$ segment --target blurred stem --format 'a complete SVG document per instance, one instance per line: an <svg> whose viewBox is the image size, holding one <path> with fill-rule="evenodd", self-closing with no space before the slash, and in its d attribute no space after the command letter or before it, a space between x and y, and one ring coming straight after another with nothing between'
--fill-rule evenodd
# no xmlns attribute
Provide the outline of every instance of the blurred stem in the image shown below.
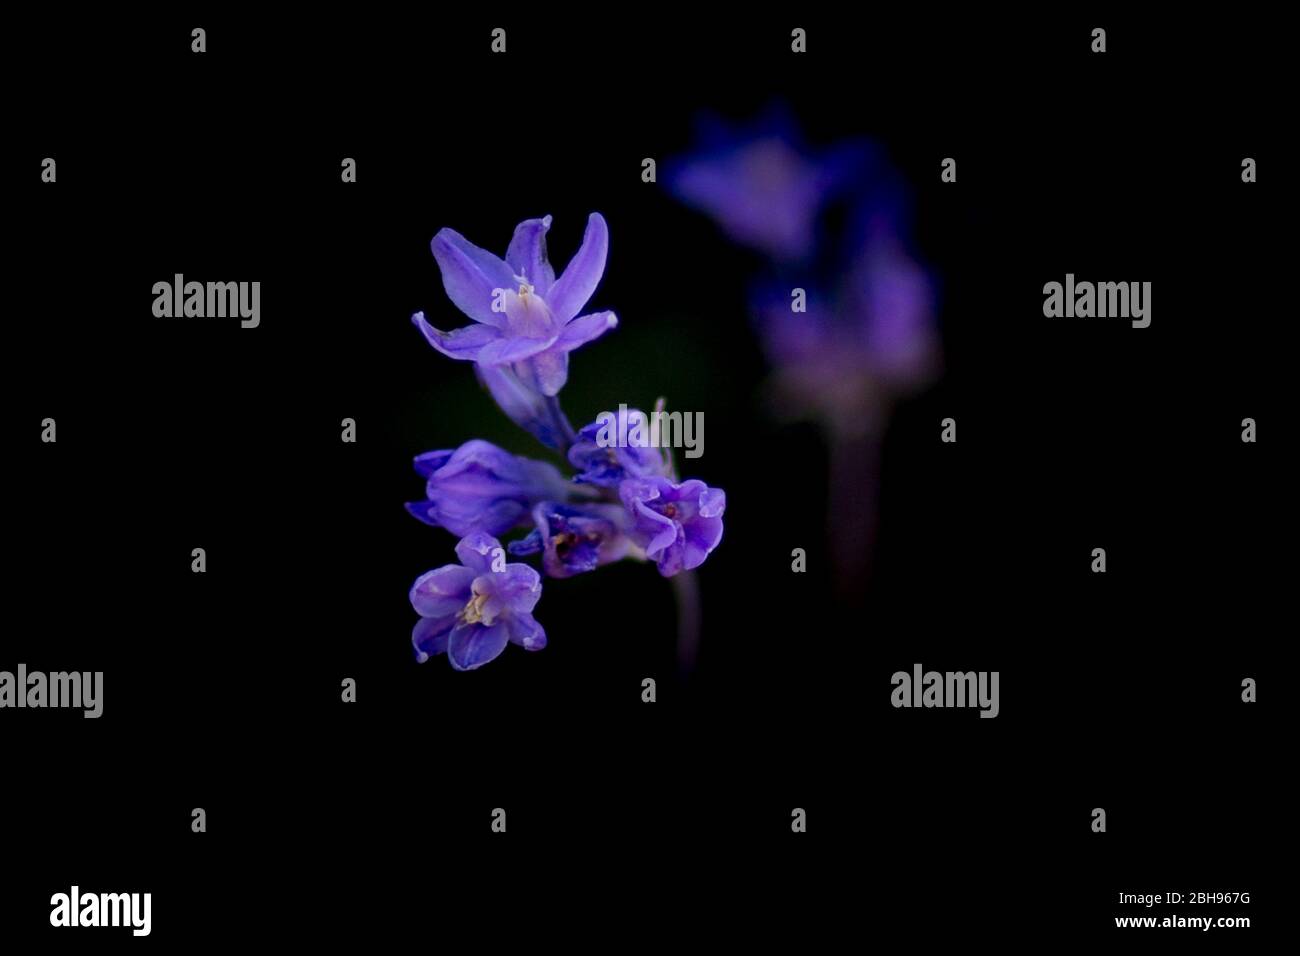
<svg viewBox="0 0 1300 956"><path fill-rule="evenodd" d="M698 652L701 626L701 607L699 583L694 571L682 571L671 578L677 607L677 650L679 677L684 681L693 672Z"/></svg>
<svg viewBox="0 0 1300 956"><path fill-rule="evenodd" d="M879 441L875 435L841 435L834 436L830 443L828 530L832 548L836 591L843 597L853 597L864 585L869 572L877 522L877 499L879 475Z"/></svg>

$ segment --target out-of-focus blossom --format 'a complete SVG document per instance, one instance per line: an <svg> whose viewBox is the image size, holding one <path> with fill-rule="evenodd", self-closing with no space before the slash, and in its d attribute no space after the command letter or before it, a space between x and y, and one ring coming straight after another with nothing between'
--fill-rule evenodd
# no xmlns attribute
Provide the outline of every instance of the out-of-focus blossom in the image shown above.
<svg viewBox="0 0 1300 956"><path fill-rule="evenodd" d="M433 348L452 358L471 361L484 368L509 367L521 386L544 397L555 397L567 380L568 353L618 324L613 312L605 311L579 316L603 275L608 249L608 230L602 215L591 213L581 248L558 279L548 260L545 239L552 217L526 220L517 226L504 260L476 246L452 229L444 228L432 239L431 248L440 268L445 289L452 302L477 324L445 332L432 327L421 312L411 318ZM501 402L493 381L487 384Z"/></svg>
<svg viewBox="0 0 1300 956"><path fill-rule="evenodd" d="M412 515L429 524L443 527L460 537L478 532L499 535L523 523L534 505L543 500L564 500L572 486L553 465L514 455L486 441L473 439L454 450L433 451L417 456L414 462L416 471L427 479L426 500L405 505Z"/></svg>
<svg viewBox="0 0 1300 956"><path fill-rule="evenodd" d="M411 604L421 617L411 635L418 662L444 652L455 670L473 670L498 657L508 643L515 643L529 650L540 650L547 644L544 629L531 615L543 591L539 572L525 564L504 564L500 543L490 535L478 533L465 536L455 548L461 565L446 565L418 577L410 591Z"/></svg>
<svg viewBox="0 0 1300 956"><path fill-rule="evenodd" d="M818 418L840 437L860 436L877 431L892 401L926 386L940 370L936 280L908 250L904 185L889 173L884 174L858 198L833 278L779 283L770 280L754 293L752 306L761 342L773 369L773 407L787 418ZM791 285L804 288L803 311L795 311Z"/></svg>
<svg viewBox="0 0 1300 956"><path fill-rule="evenodd" d="M647 479L627 479L619 485L620 497L632 520L632 537L644 550L647 557L655 562L662 576L668 577L700 566L719 542L723 532L722 518L726 504L724 492L692 478L679 484L663 477Z"/></svg>
<svg viewBox="0 0 1300 956"><path fill-rule="evenodd" d="M816 222L825 204L874 167L879 152L870 144L860 140L817 151L804 142L791 118L783 112L775 112L751 125L730 129L715 120L707 121L699 145L691 155L666 163L660 177L670 192L681 201L711 217L730 238L783 262L802 262L816 250Z"/></svg>
<svg viewBox="0 0 1300 956"><path fill-rule="evenodd" d="M624 508L615 504L585 504L569 505L544 502L532 509L535 528L525 539L509 544L510 553L519 556L541 553L544 571L549 577L562 578L590 571L598 567L621 559L634 552L635 546L627 534L630 522Z"/></svg>

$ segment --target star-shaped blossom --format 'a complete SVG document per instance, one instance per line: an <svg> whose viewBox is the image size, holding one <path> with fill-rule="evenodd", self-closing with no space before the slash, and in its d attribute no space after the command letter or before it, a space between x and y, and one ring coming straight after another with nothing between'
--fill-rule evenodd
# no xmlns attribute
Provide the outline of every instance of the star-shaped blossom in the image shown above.
<svg viewBox="0 0 1300 956"><path fill-rule="evenodd" d="M421 617L411 636L419 663L434 655L446 652L451 665L456 670L473 670L498 657L508 643L515 643L527 650L540 650L547 644L543 627L531 616L543 590L539 572L525 564L505 564L505 553L497 539L484 533L467 535L455 547L461 565L446 565L418 577L410 591L411 604Z"/></svg>
<svg viewBox="0 0 1300 956"><path fill-rule="evenodd" d="M433 347L451 358L472 361L487 369L508 366L521 383L546 397L556 396L567 380L568 353L617 325L617 317L609 310L578 316L603 276L608 247L608 229L601 214L591 213L581 248L557 279L548 258L545 239L552 217L526 220L518 225L503 260L470 242L453 229L443 228L430 243L441 271L444 287L451 301L476 324L443 333L429 324L421 311L411 318Z"/></svg>

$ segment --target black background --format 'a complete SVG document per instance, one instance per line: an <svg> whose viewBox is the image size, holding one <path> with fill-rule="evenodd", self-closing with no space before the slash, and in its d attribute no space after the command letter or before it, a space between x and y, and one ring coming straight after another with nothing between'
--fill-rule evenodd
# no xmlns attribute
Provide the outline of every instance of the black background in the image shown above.
<svg viewBox="0 0 1300 956"><path fill-rule="evenodd" d="M81 948L141 943L122 930L48 932L49 895L69 889L153 892L154 946L265 938L328 941L559 932L565 940L783 940L813 951L860 938L1071 939L1186 945L1198 931L1115 930L1118 892L1251 890L1251 906L1179 912L1252 916L1252 930L1210 931L1217 945L1249 946L1267 933L1282 702L1281 390L1289 354L1280 300L1278 106L1269 25L1139 24L1122 18L851 20L844 15L683 18L632 9L593 16L306 17L283 23L192 14L167 21L14 24L6 178L10 311L3 354L9 508L2 669L105 671L105 714L5 710L3 932ZM621 326L575 354L563 402L576 424L622 402L704 411L707 451L689 472L727 490L726 536L702 571L706 638L691 682L674 679L672 590L648 567L629 565L547 585L538 612L551 646L464 674L410 657L408 587L419 573L450 561L453 538L401 509L422 490L410 457L477 437L536 454L475 385L470 368L431 351L408 321L417 309L456 325L427 242L442 225L501 253L517 220L552 213L551 258L566 263L594 209L610 222L610 264L591 306L616 310ZM776 426L757 413L765 365L745 318L745 284L762 265L640 176L642 159L687 151L698 111L744 120L780 97L816 143L872 134L914 186L916 248L943 282L944 378L898 408L885 436L874 576L851 600L835 598L826 559L826 449L813 427ZM1001 671L1001 714L891 709L889 676L913 665ZM1153 282L1153 325L1044 319L1041 286L1070 272L1081 279ZM151 285L180 271L188 279L262 281L262 324L153 318ZM810 30L807 56L788 53L794 25ZM1108 28L1108 53L1088 53L1092 26ZM809 574L790 573L791 548L809 550ZM1240 702L1244 676L1260 680L1261 702ZM1243 156L1259 160L1260 183L1240 182ZM57 158L58 184L38 181L43 156ZM192 26L207 28L208 53L189 52ZM508 28L508 54L488 52L496 25ZM1107 548L1108 574L1090 573L1091 548ZM944 156L958 158L958 183L939 183ZM945 416L958 419L957 445L937 440ZM339 182L341 157L357 159L358 183ZM789 832L794 806L808 809L809 833ZM338 441L343 416L358 420L357 444ZM1258 420L1259 443L1240 442L1241 418ZM508 809L508 835L488 831L496 806ZM640 702L644 676L659 679L658 703ZM190 573L191 548L207 549L208 573ZM58 420L57 445L37 438L45 416ZM358 703L339 702L342 678L357 679ZM207 809L208 833L189 832L196 806ZM1107 808L1108 833L1089 831L1096 806Z"/></svg>

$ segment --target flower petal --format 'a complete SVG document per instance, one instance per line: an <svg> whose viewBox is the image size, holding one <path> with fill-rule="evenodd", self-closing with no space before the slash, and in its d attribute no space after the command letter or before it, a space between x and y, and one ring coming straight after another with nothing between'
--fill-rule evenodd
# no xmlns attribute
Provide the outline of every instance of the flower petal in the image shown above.
<svg viewBox="0 0 1300 956"><path fill-rule="evenodd" d="M558 322L566 323L577 315L590 298L603 275L608 249L608 229L604 219L599 213L592 213L589 218L582 246L548 292L547 300Z"/></svg>
<svg viewBox="0 0 1300 956"><path fill-rule="evenodd" d="M545 237L553 219L549 215L539 219L526 220L517 226L506 255L506 262L516 275L522 275L532 284L537 295L545 297L554 282L554 271L548 259Z"/></svg>
<svg viewBox="0 0 1300 956"><path fill-rule="evenodd" d="M603 311L586 315L572 320L563 327L557 343L566 353L598 337L608 330L616 327L619 321L613 311Z"/></svg>
<svg viewBox="0 0 1300 956"><path fill-rule="evenodd" d="M415 650L417 662L422 663L430 657L446 651L450 632L455 621L455 616L441 619L431 618L420 618L412 630L412 643Z"/></svg>
<svg viewBox="0 0 1300 956"><path fill-rule="evenodd" d="M422 312L413 314L412 321L435 349L453 359L479 361L484 349L502 340L502 331L486 325L475 325L453 330L449 333L435 329L426 321Z"/></svg>
<svg viewBox="0 0 1300 956"><path fill-rule="evenodd" d="M451 630L448 640L447 649L448 658L453 668L462 671L475 669L499 656L508 642L508 631L504 623L491 626L485 626L481 624L460 624Z"/></svg>
<svg viewBox="0 0 1300 956"><path fill-rule="evenodd" d="M491 566L494 552L501 547L498 540L489 534L478 532L467 535L456 545L455 552L463 565L474 572L474 576L491 573Z"/></svg>
<svg viewBox="0 0 1300 956"><path fill-rule="evenodd" d="M453 495L446 495L434 500L406 503L407 511L419 520L432 526L444 528L454 534L462 536L480 532L492 535L505 533L520 524L528 514L528 504L511 499L501 499L487 502L460 499Z"/></svg>
<svg viewBox="0 0 1300 956"><path fill-rule="evenodd" d="M636 511L642 520L641 529L649 532L651 536L644 549L649 558L654 559L656 555L668 549L676 542L678 534L678 525L670 519L654 511L641 502L636 502Z"/></svg>
<svg viewBox="0 0 1300 956"><path fill-rule="evenodd" d="M475 321L494 327L505 327L505 316L492 310L495 289L513 289L515 285L512 271L506 263L491 253L474 245L452 229L444 228L431 240L431 249L441 271L444 287L448 296L459 309Z"/></svg>
<svg viewBox="0 0 1300 956"><path fill-rule="evenodd" d="M531 651L543 649L546 645L547 641L545 632L541 624L530 615L520 615L516 614L504 619L509 641Z"/></svg>
<svg viewBox="0 0 1300 956"><path fill-rule="evenodd" d="M549 348L530 357L524 364L529 383L543 395L549 397L557 395L567 381L568 365L567 351L561 349L557 343Z"/></svg>
<svg viewBox="0 0 1300 956"><path fill-rule="evenodd" d="M458 612L470 598L470 589L476 573L471 568L454 565L448 565L422 574L415 582L410 591L410 601L417 613L424 617L440 617Z"/></svg>
<svg viewBox="0 0 1300 956"><path fill-rule="evenodd" d="M515 367L476 365L475 370L481 382L489 391L496 403L511 420L532 434L547 447L558 450L569 427L557 409L549 408L543 396L523 380Z"/></svg>
<svg viewBox="0 0 1300 956"><path fill-rule="evenodd" d="M529 358L550 347L556 341L557 335L544 338L533 338L502 336L484 346L475 356L475 361L484 366L495 366L506 365Z"/></svg>
<svg viewBox="0 0 1300 956"><path fill-rule="evenodd" d="M707 518L721 517L725 511L726 503L725 493L722 489L714 488L707 488L699 494L699 516Z"/></svg>
<svg viewBox="0 0 1300 956"><path fill-rule="evenodd" d="M417 456L414 460L414 466L417 473L426 479L431 476L433 472L444 466L454 453L455 449L429 451Z"/></svg>
<svg viewBox="0 0 1300 956"><path fill-rule="evenodd" d="M507 616L511 613L531 613L540 599L542 591L540 574L529 565L516 563L507 565L504 571L487 574L475 579L474 593L485 593L489 596L482 609L482 615L485 622L493 622L500 616Z"/></svg>
<svg viewBox="0 0 1300 956"><path fill-rule="evenodd" d="M720 541L723 533L723 522L720 518L698 518L684 525L683 568L688 571L701 565Z"/></svg>

